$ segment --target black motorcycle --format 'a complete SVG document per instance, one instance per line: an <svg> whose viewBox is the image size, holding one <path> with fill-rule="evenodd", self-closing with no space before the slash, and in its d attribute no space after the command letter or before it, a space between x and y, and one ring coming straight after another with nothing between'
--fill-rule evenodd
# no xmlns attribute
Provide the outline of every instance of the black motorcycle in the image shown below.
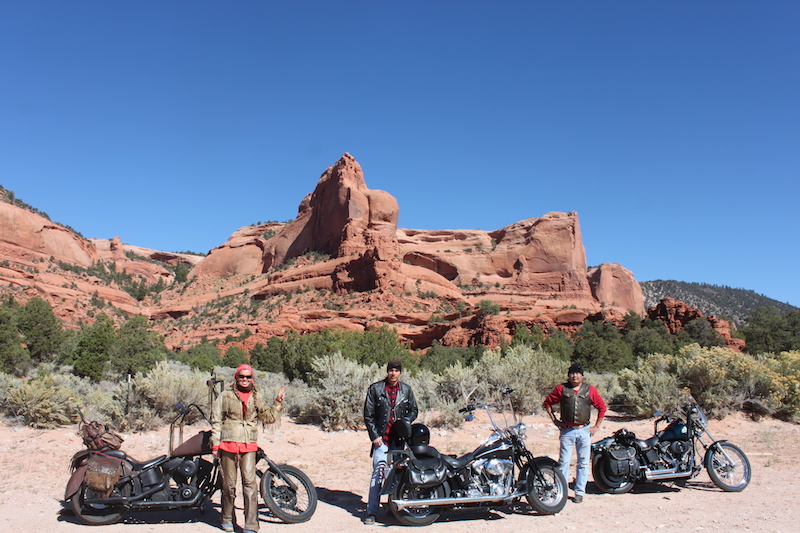
<svg viewBox="0 0 800 533"><path fill-rule="evenodd" d="M546 456L534 457L525 444L526 425L518 422L511 408L514 424L501 429L496 425L488 405L474 404L460 410L471 420L475 409L485 409L494 428L490 436L475 450L460 457L444 454L429 446L429 429L423 424L398 424L394 435L401 448L389 450L386 477L381 494L389 494L388 507L401 523L418 527L436 522L443 508L458 509L481 507L498 507L517 503L524 496L532 508L543 514L554 514L562 511L567 499L567 483L554 460ZM504 397L509 397L512 391L504 388Z"/></svg>
<svg viewBox="0 0 800 533"><path fill-rule="evenodd" d="M210 431L201 431L173 449L175 430L179 430L178 440L183 441L183 424L194 408L208 422L207 417L200 407L192 405L175 407L178 413L170 425L170 453L147 461L140 462L118 449L85 449L75 454L71 461L72 474L65 492L65 501L70 501L73 512L84 523L90 525L104 525L117 523L131 510L183 510L200 509L223 484L217 459L210 461L202 456L211 454ZM260 494L272 514L284 522L294 523L308 521L315 512L317 501L316 489L307 476L297 468L287 465L276 465L259 447L256 461L266 460L266 470L257 467L257 474L260 478Z"/></svg>
<svg viewBox="0 0 800 533"><path fill-rule="evenodd" d="M751 468L747 457L741 449L725 440L716 440L708 431L708 420L698 405L693 400L677 412L658 417L655 422L655 435L647 440L639 440L634 433L623 428L592 445L592 470L595 483L599 489L607 493L618 494L630 491L636 482L676 482L680 484L696 476L705 468L714 484L724 491L739 492L746 488L751 478ZM705 451L702 460L698 451L698 442ZM709 437L710 445L704 442L703 436ZM667 424L659 429L661 423Z"/></svg>

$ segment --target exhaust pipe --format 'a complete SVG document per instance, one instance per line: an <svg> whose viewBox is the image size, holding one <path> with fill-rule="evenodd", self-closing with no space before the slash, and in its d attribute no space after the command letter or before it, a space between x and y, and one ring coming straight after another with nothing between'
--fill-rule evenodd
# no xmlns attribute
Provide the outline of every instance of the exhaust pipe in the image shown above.
<svg viewBox="0 0 800 533"><path fill-rule="evenodd" d="M673 468L668 470L652 471L646 471L645 476L647 481L656 481L668 479L687 478L691 477L693 471L683 472L676 472Z"/></svg>
<svg viewBox="0 0 800 533"><path fill-rule="evenodd" d="M410 500L402 500L396 499L390 501L396 506L398 510L402 510L406 508L455 505L477 503L481 503L498 502L512 499L514 495L503 494L505 495L493 495L472 497L454 498L438 498Z"/></svg>

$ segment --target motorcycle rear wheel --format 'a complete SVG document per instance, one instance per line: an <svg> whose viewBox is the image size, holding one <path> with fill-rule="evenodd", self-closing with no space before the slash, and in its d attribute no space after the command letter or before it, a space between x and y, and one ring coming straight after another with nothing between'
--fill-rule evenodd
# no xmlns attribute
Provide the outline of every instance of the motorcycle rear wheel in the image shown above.
<svg viewBox="0 0 800 533"><path fill-rule="evenodd" d="M100 495L88 487L82 482L76 494L71 499L71 505L74 513L84 524L91 525L107 525L117 523L127 514L128 510L125 506L117 505L85 504L85 497L94 498Z"/></svg>
<svg viewBox="0 0 800 533"><path fill-rule="evenodd" d="M530 506L540 514L549 515L558 514L566 505L568 488L567 482L560 470L556 466L548 465L539 465L537 474L532 467L528 469L526 482L527 488L526 498Z"/></svg>
<svg viewBox="0 0 800 533"><path fill-rule="evenodd" d="M713 483L722 490L728 492L740 492L749 484L751 477L751 467L748 459L742 450L733 444L726 442L720 442L712 446L706 455L705 466ZM730 457L730 462L726 456Z"/></svg>
<svg viewBox="0 0 800 533"><path fill-rule="evenodd" d="M298 487L294 491L280 476L270 471L266 471L261 478L260 491L263 499L273 515L287 523L300 523L309 520L316 510L317 502L317 495L315 487L310 480L302 471L295 467L287 465L279 465L280 471Z"/></svg>
<svg viewBox="0 0 800 533"><path fill-rule="evenodd" d="M389 504L389 508L394 515L402 524L413 526L423 526L430 525L438 519L441 513L441 507L416 507L412 508L408 507L401 510L392 502L393 499L406 500L412 500L442 498L446 496L445 486L441 485L434 487L424 488L414 487L404 481L398 485L394 492L390 497Z"/></svg>
<svg viewBox="0 0 800 533"><path fill-rule="evenodd" d="M592 464L592 471L594 482L601 491L612 494L621 494L629 492L636 483L626 476L616 476L608 472L608 466L607 462L602 454L598 454L593 457Z"/></svg>

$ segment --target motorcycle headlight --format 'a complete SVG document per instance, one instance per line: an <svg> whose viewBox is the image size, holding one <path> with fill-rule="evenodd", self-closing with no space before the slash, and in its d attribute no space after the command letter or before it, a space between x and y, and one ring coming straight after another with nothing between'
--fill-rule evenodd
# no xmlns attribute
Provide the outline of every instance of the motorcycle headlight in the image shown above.
<svg viewBox="0 0 800 533"><path fill-rule="evenodd" d="M518 424L512 428L519 438L523 440L526 438L526 434L527 426L523 423L519 423L521 424Z"/></svg>

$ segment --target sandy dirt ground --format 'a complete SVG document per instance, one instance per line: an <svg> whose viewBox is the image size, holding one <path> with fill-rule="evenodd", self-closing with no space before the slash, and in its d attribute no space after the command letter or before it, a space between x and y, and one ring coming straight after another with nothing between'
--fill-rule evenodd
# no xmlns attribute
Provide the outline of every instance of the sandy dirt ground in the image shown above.
<svg viewBox="0 0 800 533"><path fill-rule="evenodd" d="M702 532L719 531L800 532L800 482L800 426L772 420L753 421L741 416L711 422L711 433L739 445L750 458L753 474L751 483L742 493L726 493L714 487L705 471L681 488L668 484L641 484L625 495L600 494L590 479L584 504L575 504L570 500L562 512L554 516L538 516L524 504L515 509L508 507L492 510L444 511L437 522L423 529L436 533L463 533L527 531L547 532L582 531L645 532ZM70 456L83 447L74 427L51 430L37 430L0 424L0 532L186 533L219 531L219 493L201 511L132 512L120 523L107 526L83 526L71 512L63 510L64 489L70 474L68 467ZM283 531L287 533L365 531L369 529L399 531L413 529L400 524L393 516L380 515L375 526L362 525L370 467L368 438L365 431L322 432L317 427L295 424L285 416L278 428L262 432L259 443L274 461L295 465L307 473L318 489L319 503L315 515L305 524L287 524L274 521L263 506L261 531ZM473 450L490 432L485 415L454 431L432 430L431 444L444 452L461 454ZM168 452L168 430L126 435L123 449L140 461ZM558 456L557 431L544 416L528 416L528 445L535 455ZM632 421L610 414L597 438L602 437L623 426L635 431L642 438L652 437L652 420ZM204 427L187 428L187 437ZM237 517L243 521L240 500Z"/></svg>

